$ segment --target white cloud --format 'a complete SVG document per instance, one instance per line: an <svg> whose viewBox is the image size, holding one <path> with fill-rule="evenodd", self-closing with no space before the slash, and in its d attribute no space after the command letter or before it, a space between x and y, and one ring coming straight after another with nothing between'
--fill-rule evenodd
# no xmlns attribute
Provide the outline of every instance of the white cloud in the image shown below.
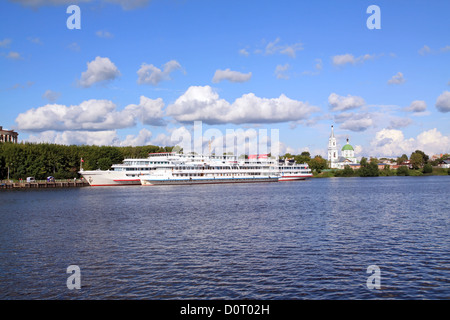
<svg viewBox="0 0 450 320"><path fill-rule="evenodd" d="M437 54L444 53L450 51L450 45L447 45L439 49L436 49L434 50L429 47L430 46L424 45L425 46L418 50L418 53L423 56L429 54Z"/></svg>
<svg viewBox="0 0 450 320"><path fill-rule="evenodd" d="M131 10L145 6L149 3L150 0L103 0L108 3L113 3L118 4L125 10Z"/></svg>
<svg viewBox="0 0 450 320"><path fill-rule="evenodd" d="M399 72L391 78L387 83L390 84L401 84L405 82L406 80L404 78L403 74L400 72Z"/></svg>
<svg viewBox="0 0 450 320"><path fill-rule="evenodd" d="M58 92L57 92L50 90L46 90L46 92L41 96L44 98L50 101L50 102L54 102L59 98L61 94Z"/></svg>
<svg viewBox="0 0 450 320"><path fill-rule="evenodd" d="M266 45L265 52L267 54L273 54L282 49L281 48L278 44L280 42L280 38L279 37L274 40L275 41L270 42Z"/></svg>
<svg viewBox="0 0 450 320"><path fill-rule="evenodd" d="M421 55L425 55L430 53L431 51L430 47L427 46L427 45L423 45L425 46L423 47L420 49L419 49L418 53Z"/></svg>
<svg viewBox="0 0 450 320"><path fill-rule="evenodd" d="M276 132L275 134L270 130L265 129L257 130L253 128L245 129L226 129L224 132L216 128L209 128L205 130L201 124L194 124L194 128L190 130L183 126L175 129L168 129L171 133L170 137L164 133L157 136L152 142L157 145L178 145L186 152L194 151L199 153L208 154L210 153L221 154L225 152L230 152L237 155L245 154L268 153L279 153L277 148L279 137Z"/></svg>
<svg viewBox="0 0 450 320"><path fill-rule="evenodd" d="M91 131L98 131L111 130L135 126L138 121L144 124L159 126L163 125L163 111L164 103L161 98L153 100L141 95L139 105L131 104L127 106L122 110L117 110L116 106L112 101L106 100L97 100L93 99L85 101L78 105L67 106L58 104L48 104L44 106L21 113L16 117L16 122L20 130L37 132L53 130L56 131L78 131L82 130ZM50 91L50 96L54 93Z"/></svg>
<svg viewBox="0 0 450 320"><path fill-rule="evenodd" d="M135 121L133 113L127 110L121 111L117 111L114 103L107 100L93 100L83 101L80 105L67 106L56 104L48 104L44 106L21 113L17 116L16 121L20 130L31 131L43 131L54 130L58 131L73 130L81 130L100 131L135 126Z"/></svg>
<svg viewBox="0 0 450 320"><path fill-rule="evenodd" d="M301 43L294 43L296 44L286 46L281 50L280 51L281 54L285 54L291 57L291 58L295 58L296 56L296 52L302 50L303 50L303 44Z"/></svg>
<svg viewBox="0 0 450 320"><path fill-rule="evenodd" d="M377 133L371 143L371 150L378 156L398 156L402 154L410 154L416 150L421 150L430 155L433 154L446 153L450 151L450 136L443 136L435 127L434 129L428 130L421 133L415 138L405 139L403 132L401 130L389 129L383 129Z"/></svg>
<svg viewBox="0 0 450 320"><path fill-rule="evenodd" d="M316 59L315 62L316 60L316 64L315 66L316 70L321 71L323 68L323 63L321 59Z"/></svg>
<svg viewBox="0 0 450 320"><path fill-rule="evenodd" d="M96 35L101 38L107 38L105 39L113 38L114 36L113 34L107 31L103 30L100 30L96 32Z"/></svg>
<svg viewBox="0 0 450 320"><path fill-rule="evenodd" d="M28 88L34 85L35 83L36 82L29 81L28 80L25 84L17 83L7 89L8 90L22 89Z"/></svg>
<svg viewBox="0 0 450 320"><path fill-rule="evenodd" d="M139 131L138 135L127 135L125 139L126 140L121 141L120 144L122 146L142 146L151 144L151 142L152 132L144 128Z"/></svg>
<svg viewBox="0 0 450 320"><path fill-rule="evenodd" d="M117 67L111 62L109 58L103 58L98 56L92 61L87 63L87 70L82 73L79 83L81 86L86 88L91 86L96 83L104 82L113 80L121 75Z"/></svg>
<svg viewBox="0 0 450 320"><path fill-rule="evenodd" d="M112 145L118 145L120 140L115 130L109 130L105 131L66 131L62 132L52 131L45 131L40 133L36 135L30 135L27 141L37 143L53 143L67 145Z"/></svg>
<svg viewBox="0 0 450 320"><path fill-rule="evenodd" d="M365 105L365 103L364 99L358 96L354 96L348 95L346 97L337 95L336 93L331 93L328 99L328 101L332 111L344 111L346 110L359 108L364 105Z"/></svg>
<svg viewBox="0 0 450 320"><path fill-rule="evenodd" d="M370 114L359 114L343 122L340 126L341 129L344 129L357 132L365 131L366 130L374 125L374 122Z"/></svg>
<svg viewBox="0 0 450 320"><path fill-rule="evenodd" d="M190 122L198 120L209 124L222 123L233 123L237 124L248 123L274 123L299 120L308 118L314 112L319 111L319 108L310 105L301 101L293 100L282 94L279 98L274 98L270 99L257 97L253 93L245 94L241 97L237 99L231 104L224 99L220 99L217 93L209 86L191 86L188 90L173 103L167 107L167 115L172 116L178 121L183 122Z"/></svg>
<svg viewBox="0 0 450 320"><path fill-rule="evenodd" d="M426 111L427 106L425 101L421 100L416 100L412 102L410 106L405 108L405 111L417 113Z"/></svg>
<svg viewBox="0 0 450 320"><path fill-rule="evenodd" d="M409 126L413 121L409 118L405 118L395 117L390 120L390 121L388 129L396 129Z"/></svg>
<svg viewBox="0 0 450 320"><path fill-rule="evenodd" d="M163 65L163 70L156 67L152 64L149 65L145 63L142 64L140 69L137 71L138 77L137 84L147 84L156 85L165 80L170 80L170 73L176 70L181 69L181 65L175 60L172 60Z"/></svg>
<svg viewBox="0 0 450 320"><path fill-rule="evenodd" d="M414 148L413 147L414 139L405 140L402 130L390 129L383 129L377 132L374 138L371 143L371 151L378 155L387 156L396 156L405 153L409 154L410 150Z"/></svg>
<svg viewBox="0 0 450 320"><path fill-rule="evenodd" d="M305 71L301 74L308 75L318 75L321 71L323 68L323 63L322 59L315 59L316 64L315 65L315 71Z"/></svg>
<svg viewBox="0 0 450 320"><path fill-rule="evenodd" d="M125 109L126 112L130 112L134 117L144 124L160 126L164 124L162 119L163 117L163 111L164 103L162 99L160 98L154 100L141 95L139 105L132 104L127 106Z"/></svg>
<svg viewBox="0 0 450 320"><path fill-rule="evenodd" d="M26 39L35 44L42 45L43 45L43 42L39 39L41 38L36 37L36 38L29 37Z"/></svg>
<svg viewBox="0 0 450 320"><path fill-rule="evenodd" d="M53 143L67 145L92 145L123 146L142 146L151 144L154 145L173 145L171 144L154 144L158 141L152 141L152 132L144 128L140 130L137 135L127 135L124 140L121 140L118 135L116 130L94 131L67 131L59 132L50 130L41 132L35 135L30 135L27 141L37 143Z"/></svg>
<svg viewBox="0 0 450 320"><path fill-rule="evenodd" d="M0 47L5 48L9 48L10 43L12 42L11 39L5 38L5 39L0 41Z"/></svg>
<svg viewBox="0 0 450 320"><path fill-rule="evenodd" d="M354 65L355 64L364 62L368 60L374 59L376 57L375 54L366 54L358 57L354 57L354 55L350 54L345 54L341 55L336 55L332 57L332 61L335 66L345 65L346 64L350 64Z"/></svg>
<svg viewBox="0 0 450 320"><path fill-rule="evenodd" d="M355 64L356 62L356 60L354 56L350 54L346 54L342 55L339 55L333 56L332 61L333 59L333 64L336 65Z"/></svg>
<svg viewBox="0 0 450 320"><path fill-rule="evenodd" d="M274 41L268 43L265 48L265 53L266 55L270 55L278 53L287 55L291 57L291 58L295 58L296 56L296 52L299 51L303 50L303 44L301 43L296 43L289 45L282 44L284 45L278 44L282 41L281 40L278 36Z"/></svg>
<svg viewBox="0 0 450 320"><path fill-rule="evenodd" d="M436 108L441 112L450 112L450 91L444 91L437 99L436 104Z"/></svg>
<svg viewBox="0 0 450 320"><path fill-rule="evenodd" d="M18 3L26 7L36 8L44 6L55 6L62 5L79 4L84 3L93 2L93 0L10 0ZM150 0L101 0L105 3L111 3L118 4L125 10L130 10L142 7L148 4Z"/></svg>
<svg viewBox="0 0 450 320"><path fill-rule="evenodd" d="M15 60L19 60L23 58L22 57L19 52L10 51L8 55L6 57L9 59Z"/></svg>
<svg viewBox="0 0 450 320"><path fill-rule="evenodd" d="M239 53L240 55L248 57L250 54L245 48L241 49L240 48Z"/></svg>
<svg viewBox="0 0 450 320"><path fill-rule="evenodd" d="M223 80L227 80L231 82L244 82L249 81L252 75L252 73L250 72L245 74L237 71L233 71L229 69L225 69L227 70L216 70L216 71L212 80L213 83L217 83L223 81Z"/></svg>
<svg viewBox="0 0 450 320"><path fill-rule="evenodd" d="M70 44L66 47L70 50L75 52L79 52L80 50L80 45L79 47L78 43L74 42Z"/></svg>
<svg viewBox="0 0 450 320"><path fill-rule="evenodd" d="M362 146L359 145L355 145L354 148L355 155L358 155L362 154L363 150Z"/></svg>
<svg viewBox="0 0 450 320"><path fill-rule="evenodd" d="M289 74L288 76L287 71L290 67L289 63L284 65L277 65L275 70L274 72L278 80L279 79L289 79Z"/></svg>

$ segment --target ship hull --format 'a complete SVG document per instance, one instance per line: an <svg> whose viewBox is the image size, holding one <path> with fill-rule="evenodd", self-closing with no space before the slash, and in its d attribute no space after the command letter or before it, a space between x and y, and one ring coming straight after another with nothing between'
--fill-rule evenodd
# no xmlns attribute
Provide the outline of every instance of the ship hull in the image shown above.
<svg viewBox="0 0 450 320"><path fill-rule="evenodd" d="M182 185L205 184L212 184L249 183L273 182L277 182L279 178L277 177L250 177L246 178L242 177L236 178L231 177L229 178L219 178L213 179L209 178L181 179L172 178L152 179L148 179L144 178L140 180L143 186L168 185Z"/></svg>
<svg viewBox="0 0 450 320"><path fill-rule="evenodd" d="M133 175L127 175L122 172L108 171L97 170L93 171L81 171L80 173L87 182L92 186L117 186L140 185L141 181L137 174Z"/></svg>
<svg viewBox="0 0 450 320"><path fill-rule="evenodd" d="M282 175L279 179L280 182L285 181L289 181L304 180L308 179L312 177L312 175Z"/></svg>

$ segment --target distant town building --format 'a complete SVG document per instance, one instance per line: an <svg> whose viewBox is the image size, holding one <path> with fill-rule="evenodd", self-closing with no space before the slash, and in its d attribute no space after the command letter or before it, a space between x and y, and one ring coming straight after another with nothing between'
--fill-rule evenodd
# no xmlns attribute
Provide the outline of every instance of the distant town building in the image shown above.
<svg viewBox="0 0 450 320"><path fill-rule="evenodd" d="M13 130L4 130L2 126L0 126L0 143L7 142L17 143L18 141L18 133Z"/></svg>
<svg viewBox="0 0 450 320"><path fill-rule="evenodd" d="M330 168L334 168L343 169L346 165L350 165L357 164L357 160L355 156L354 148L349 144L349 139L347 139L347 143L342 147L341 152L341 156L339 156L338 151L336 139L334 135L334 128L332 124L331 128L331 132L328 145L328 159Z"/></svg>
<svg viewBox="0 0 450 320"><path fill-rule="evenodd" d="M436 154L432 156L431 156L430 160L433 161L434 161L443 157L443 154Z"/></svg>
<svg viewBox="0 0 450 320"><path fill-rule="evenodd" d="M446 159L445 159L440 162L438 166L442 168L450 168L450 158Z"/></svg>

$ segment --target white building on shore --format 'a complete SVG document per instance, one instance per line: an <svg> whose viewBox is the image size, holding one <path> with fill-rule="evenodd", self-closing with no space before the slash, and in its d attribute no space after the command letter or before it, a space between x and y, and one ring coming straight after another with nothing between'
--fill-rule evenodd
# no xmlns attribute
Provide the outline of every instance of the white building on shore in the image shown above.
<svg viewBox="0 0 450 320"><path fill-rule="evenodd" d="M333 169L343 169L346 165L357 164L357 160L355 156L354 148L349 144L349 140L347 137L347 143L342 147L341 152L341 156L339 156L337 144L337 141L334 135L334 128L332 124L331 128L331 132L328 144L328 157L329 167Z"/></svg>

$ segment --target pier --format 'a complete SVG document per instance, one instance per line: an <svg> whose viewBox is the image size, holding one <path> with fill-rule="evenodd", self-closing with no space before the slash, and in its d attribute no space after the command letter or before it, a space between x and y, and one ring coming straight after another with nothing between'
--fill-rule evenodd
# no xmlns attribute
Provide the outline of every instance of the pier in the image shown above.
<svg viewBox="0 0 450 320"><path fill-rule="evenodd" d="M84 180L76 179L78 180L59 180L52 182L41 180L36 181L32 182L23 182L5 181L7 180L0 181L0 189L26 189L49 188L55 188L78 187L82 187L89 186L88 182Z"/></svg>

